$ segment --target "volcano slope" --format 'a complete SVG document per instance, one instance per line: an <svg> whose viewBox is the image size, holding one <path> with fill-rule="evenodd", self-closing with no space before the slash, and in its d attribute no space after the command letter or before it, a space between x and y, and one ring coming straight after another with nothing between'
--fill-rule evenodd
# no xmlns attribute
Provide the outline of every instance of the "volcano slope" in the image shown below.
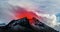
<svg viewBox="0 0 60 32"><path fill-rule="evenodd" d="M57 32L59 31L55 30L52 28L41 22L37 19L33 17L31 20L34 20L31 22L35 22L31 24L30 22L29 24L29 19L26 17L23 18L15 20L12 20L11 22L4 26L0 26L0 32Z"/></svg>

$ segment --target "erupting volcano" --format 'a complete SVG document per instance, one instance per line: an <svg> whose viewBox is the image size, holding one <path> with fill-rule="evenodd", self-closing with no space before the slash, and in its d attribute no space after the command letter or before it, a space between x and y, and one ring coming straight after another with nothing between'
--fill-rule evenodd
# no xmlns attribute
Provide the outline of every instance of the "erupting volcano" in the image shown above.
<svg viewBox="0 0 60 32"><path fill-rule="evenodd" d="M0 26L0 32L59 32L50 27L46 25L40 21L38 21L40 20L36 18L38 18L42 19L36 15L36 14L31 11L28 11L25 9L19 7L15 10L14 11L14 15L15 15L17 19L13 20L6 25L4 26Z"/></svg>
<svg viewBox="0 0 60 32"><path fill-rule="evenodd" d="M33 23L34 23L33 18L33 17L38 18L38 16L34 13L30 11L26 11L28 10L23 8L18 7L16 11L15 9L15 15L17 19L20 19L26 17L29 19L30 24Z"/></svg>

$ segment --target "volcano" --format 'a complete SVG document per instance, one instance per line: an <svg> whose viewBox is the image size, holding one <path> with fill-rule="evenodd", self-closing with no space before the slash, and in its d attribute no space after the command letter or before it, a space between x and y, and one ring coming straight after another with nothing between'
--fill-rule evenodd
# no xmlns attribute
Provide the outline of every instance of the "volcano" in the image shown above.
<svg viewBox="0 0 60 32"><path fill-rule="evenodd" d="M0 26L0 32L58 32L58 31L52 28L41 22L37 19L33 17L32 19L35 23L30 24L29 21L30 20L26 17L22 18L16 20L12 20L11 22L4 26Z"/></svg>

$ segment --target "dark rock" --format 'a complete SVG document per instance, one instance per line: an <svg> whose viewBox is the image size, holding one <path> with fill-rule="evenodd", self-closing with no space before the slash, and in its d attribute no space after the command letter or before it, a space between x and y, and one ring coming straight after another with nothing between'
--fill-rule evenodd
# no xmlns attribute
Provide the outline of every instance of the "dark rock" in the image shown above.
<svg viewBox="0 0 60 32"><path fill-rule="evenodd" d="M50 27L39 21L39 20L35 18L31 19L36 22L34 23L31 25L30 26L29 19L27 19L26 17L21 19L15 20L13 20L5 26L0 26L0 32L59 32Z"/></svg>

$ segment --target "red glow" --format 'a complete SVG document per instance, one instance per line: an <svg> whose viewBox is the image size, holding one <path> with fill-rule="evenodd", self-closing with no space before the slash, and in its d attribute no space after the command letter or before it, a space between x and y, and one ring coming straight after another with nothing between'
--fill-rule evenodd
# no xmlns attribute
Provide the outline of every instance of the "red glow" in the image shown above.
<svg viewBox="0 0 60 32"><path fill-rule="evenodd" d="M17 13L17 18L21 18L26 17L29 19L32 19L33 17L37 17L37 15L31 12L24 11L22 12L18 14Z"/></svg>
<svg viewBox="0 0 60 32"><path fill-rule="evenodd" d="M29 19L30 23L34 22L31 20L33 17L37 17L37 15L32 12L22 11L21 12L16 14L17 19L18 18L22 18L27 17Z"/></svg>
<svg viewBox="0 0 60 32"><path fill-rule="evenodd" d="M16 11L15 10L15 14L17 18L18 19L26 17L29 19L30 24L35 22L31 19L34 17L37 18L38 17L35 13L27 11L25 9L18 7Z"/></svg>

